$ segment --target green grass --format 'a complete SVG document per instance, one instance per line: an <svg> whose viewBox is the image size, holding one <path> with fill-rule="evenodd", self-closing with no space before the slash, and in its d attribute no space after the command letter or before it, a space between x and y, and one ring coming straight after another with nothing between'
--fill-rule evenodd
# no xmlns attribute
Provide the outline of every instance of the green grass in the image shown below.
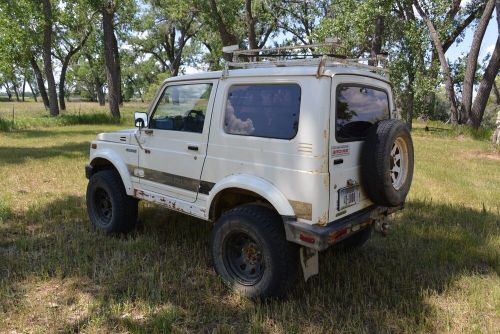
<svg viewBox="0 0 500 334"><path fill-rule="evenodd" d="M500 325L500 154L486 140L473 140L469 135L444 135L417 129L413 132L416 154L415 177L405 210L394 216L389 237L375 236L362 250L347 254L331 249L320 255L320 274L306 283L299 281L286 300L252 303L227 290L212 268L209 259L210 224L144 203L140 206L141 226L128 237L109 237L91 230L87 217L84 197L86 184L83 168L87 159L90 140L99 132L124 128L123 124L61 126L57 125L0 133L0 333L6 332L173 333L203 332L216 333L310 333L339 332L359 333L472 332L496 333Z"/></svg>
<svg viewBox="0 0 500 334"><path fill-rule="evenodd" d="M147 103L133 102L126 103L120 108L122 118L118 120L111 117L107 106L100 106L96 103L86 102L71 102L67 103L67 110L61 111L59 117L50 117L48 112L41 103L29 102L20 103L14 102L0 103L0 131L7 132L7 131L32 129L61 126L76 125L118 124L125 126L133 126L133 113L136 111L145 111L149 108Z"/></svg>
<svg viewBox="0 0 500 334"><path fill-rule="evenodd" d="M482 140L487 141L491 140L494 130L495 129L482 127L478 129L474 129L468 126L464 125L457 125L445 124L439 121L428 121L426 122L414 121L414 127L413 131L418 134L422 136L439 137L458 138L462 138L466 137L471 138L478 140Z"/></svg>

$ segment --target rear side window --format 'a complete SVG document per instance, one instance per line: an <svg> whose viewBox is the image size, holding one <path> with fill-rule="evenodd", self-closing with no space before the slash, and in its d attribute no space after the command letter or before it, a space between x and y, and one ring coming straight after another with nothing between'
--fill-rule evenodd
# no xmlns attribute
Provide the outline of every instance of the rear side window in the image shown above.
<svg viewBox="0 0 500 334"><path fill-rule="evenodd" d="M389 118L389 101L387 92L382 90L371 87L355 85L342 85L337 88L336 121L336 137L339 142L362 140L366 138L368 130L372 124Z"/></svg>
<svg viewBox="0 0 500 334"><path fill-rule="evenodd" d="M298 130L301 95L301 90L299 85L295 84L263 84L261 85L235 85L229 88L226 106L224 124L224 131L229 134L281 139L290 139L294 138Z"/></svg>

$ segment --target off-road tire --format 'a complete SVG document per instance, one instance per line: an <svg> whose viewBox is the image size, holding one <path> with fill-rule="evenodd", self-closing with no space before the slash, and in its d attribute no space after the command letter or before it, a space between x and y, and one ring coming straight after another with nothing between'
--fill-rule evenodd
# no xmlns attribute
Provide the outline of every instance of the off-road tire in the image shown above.
<svg viewBox="0 0 500 334"><path fill-rule="evenodd" d="M362 161L361 168L362 182L365 190L369 198L376 204L383 206L394 207L404 203L412 182L414 163L414 151L411 136L408 128L405 123L399 120L384 120L375 124L370 128L362 149ZM402 174L394 173L394 161L396 161L394 153L392 151L397 145L401 156L400 164L404 164L404 168L401 168ZM395 175L401 175L400 179L394 180Z"/></svg>
<svg viewBox="0 0 500 334"><path fill-rule="evenodd" d="M89 218L94 228L109 234L127 233L135 227L137 221L138 211L138 200L127 195L122 181L118 173L113 170L103 170L97 172L91 176L87 188L86 199Z"/></svg>
<svg viewBox="0 0 500 334"><path fill-rule="evenodd" d="M287 242L282 219L276 212L266 207L254 204L237 207L224 213L217 221L212 232L211 243L212 260L216 271L227 285L246 297L254 299L258 298L283 297L296 279L299 271L298 246ZM260 261L256 268L261 264L262 272L260 276L256 274L250 279L240 272L249 269L252 265L238 259L245 259L245 247L236 246L230 247L240 237L244 239L244 235L253 241L260 254ZM232 259L231 255L233 252L242 254L236 259ZM235 267L234 262L239 262Z"/></svg>
<svg viewBox="0 0 500 334"><path fill-rule="evenodd" d="M335 244L335 248L344 251L349 251L358 249L365 245L366 243L371 237L373 233L373 228L374 227L370 226L366 228L339 242L339 243Z"/></svg>

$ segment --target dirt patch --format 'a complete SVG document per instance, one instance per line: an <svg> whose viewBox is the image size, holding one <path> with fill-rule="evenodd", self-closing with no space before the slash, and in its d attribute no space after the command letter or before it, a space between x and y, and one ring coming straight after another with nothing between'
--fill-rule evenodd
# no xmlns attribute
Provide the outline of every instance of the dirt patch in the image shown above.
<svg viewBox="0 0 500 334"><path fill-rule="evenodd" d="M464 155L469 158L480 158L493 160L500 161L500 152L491 152L473 151L469 151Z"/></svg>

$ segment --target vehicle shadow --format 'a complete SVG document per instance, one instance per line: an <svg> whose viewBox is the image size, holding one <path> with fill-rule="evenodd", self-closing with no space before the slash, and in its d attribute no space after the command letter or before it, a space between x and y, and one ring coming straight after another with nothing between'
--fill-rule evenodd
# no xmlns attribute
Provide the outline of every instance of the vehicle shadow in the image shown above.
<svg viewBox="0 0 500 334"><path fill-rule="evenodd" d="M92 308L83 318L62 317L55 328L66 332L88 328L97 322L103 327L137 333L169 331L173 328L184 331L203 332L226 329L231 332L266 331L271 325L286 332L381 332L436 331L433 324L437 311L428 301L428 296L441 293L464 275L500 274L498 251L491 239L500 233L500 214L426 201L410 201L405 210L394 218L392 234L385 238L376 236L362 249L349 253L333 250L320 254L320 275L306 282L298 281L286 299L263 302L251 302L236 295L224 287L212 268L209 257L210 224L196 219L145 204L141 205L140 213L142 222L137 230L127 236L107 236L93 230L87 220L84 198L76 196L67 196L41 208L21 213L0 225L0 293L11 297L0 300L0 308L7 314L15 313L18 307L30 307L28 290L32 281L79 281L70 291L83 293L92 297ZM135 311L129 313L124 305L134 305Z"/></svg>

